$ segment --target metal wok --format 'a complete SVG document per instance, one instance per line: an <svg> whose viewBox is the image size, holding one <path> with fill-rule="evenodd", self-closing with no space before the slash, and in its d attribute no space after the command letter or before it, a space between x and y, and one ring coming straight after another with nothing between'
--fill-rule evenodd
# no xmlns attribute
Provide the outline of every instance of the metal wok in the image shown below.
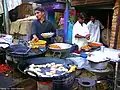
<svg viewBox="0 0 120 90"><path fill-rule="evenodd" d="M70 68L68 66L70 63L72 66L73 62L71 61L70 61L62 59L47 57L41 57L39 58L34 58L26 60L24 63L19 63L17 67L19 71L26 75L27 75L33 78L38 81L47 81L60 80L64 78L64 79L69 77L73 74L71 73L66 73L62 75L51 77L46 77L38 76L35 72L31 71L24 72L25 69L29 67L29 65L34 64L41 64L52 63L53 62L57 64L63 64L66 68ZM35 74L33 75L35 76L33 76L27 73Z"/></svg>
<svg viewBox="0 0 120 90"><path fill-rule="evenodd" d="M25 54L25 53L29 48L25 46L21 45L13 45L9 46L6 50L6 53L9 55L16 56L27 55L28 53Z"/></svg>
<svg viewBox="0 0 120 90"><path fill-rule="evenodd" d="M58 48L53 48L49 47L50 50L60 52L66 52L71 50L72 45L65 43L54 43L50 45L56 45L62 47L60 49Z"/></svg>
<svg viewBox="0 0 120 90"><path fill-rule="evenodd" d="M7 60L12 61L16 63L20 62L21 60L35 57L40 56L41 56L46 52L46 48L38 49L37 52L35 52L30 48L29 48L26 46L24 46L20 44L16 45L12 45L7 48L6 48L5 52L6 50L6 56Z"/></svg>
<svg viewBox="0 0 120 90"><path fill-rule="evenodd" d="M69 54L71 51L72 45L71 44L63 43L54 43L50 45L56 45L60 47L61 48L51 48L49 44L49 48L53 53L52 57L53 56L54 57L58 56L60 58L67 58L65 57L69 56Z"/></svg>

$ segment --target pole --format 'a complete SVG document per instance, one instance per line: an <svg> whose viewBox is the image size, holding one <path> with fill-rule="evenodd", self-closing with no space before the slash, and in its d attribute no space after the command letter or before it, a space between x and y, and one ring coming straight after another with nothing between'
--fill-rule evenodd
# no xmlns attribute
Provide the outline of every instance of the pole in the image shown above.
<svg viewBox="0 0 120 90"><path fill-rule="evenodd" d="M2 0L3 4L4 16L4 21L3 19L4 23L4 29L6 32L6 34L9 34L10 26L9 18L9 14L7 6L7 0L3 0L3 2Z"/></svg>
<svg viewBox="0 0 120 90"><path fill-rule="evenodd" d="M64 27L64 42L67 42L67 36L68 26L69 14L69 9L70 5L69 7L69 2L70 1L66 0L66 7L64 15L64 24L65 22Z"/></svg>
<svg viewBox="0 0 120 90"><path fill-rule="evenodd" d="M114 86L114 90L116 90L117 86L116 88L117 85L117 81L118 71L118 64L120 63L116 62L115 69L115 75Z"/></svg>

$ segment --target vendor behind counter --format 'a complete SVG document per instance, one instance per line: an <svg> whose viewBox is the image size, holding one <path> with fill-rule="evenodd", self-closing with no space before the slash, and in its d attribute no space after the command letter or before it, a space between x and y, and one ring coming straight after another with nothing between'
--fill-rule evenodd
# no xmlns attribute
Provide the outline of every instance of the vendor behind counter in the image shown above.
<svg viewBox="0 0 120 90"><path fill-rule="evenodd" d="M90 38L89 30L88 30L87 26L84 22L84 16L80 15L82 16L79 16L78 21L74 24L73 29L72 42L74 44L78 45L79 46L79 50L80 50L82 46L89 44L87 43Z"/></svg>
<svg viewBox="0 0 120 90"><path fill-rule="evenodd" d="M35 10L35 14L37 18L37 19L32 22L32 26L31 39L36 41L39 40L43 40L47 41L48 44L53 43L52 40L52 38L46 38L40 35L43 33L53 32L54 33L53 37L57 36L56 35L56 30L50 21L46 20L45 17L45 13L44 9L40 8L36 8Z"/></svg>

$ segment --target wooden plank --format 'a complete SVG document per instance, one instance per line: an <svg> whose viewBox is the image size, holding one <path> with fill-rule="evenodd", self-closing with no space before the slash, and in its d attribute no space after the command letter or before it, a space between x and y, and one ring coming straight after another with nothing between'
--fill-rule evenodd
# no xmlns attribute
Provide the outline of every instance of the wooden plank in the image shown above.
<svg viewBox="0 0 120 90"><path fill-rule="evenodd" d="M73 6L80 5L84 5L86 0L70 0L71 5Z"/></svg>
<svg viewBox="0 0 120 90"><path fill-rule="evenodd" d="M86 2L87 4L100 3L104 3L114 1L112 0L87 0Z"/></svg>
<svg viewBox="0 0 120 90"><path fill-rule="evenodd" d="M96 3L94 4L104 3L108 3L113 1L115 0L70 0L71 5L73 6L82 5L89 4L93 4Z"/></svg>

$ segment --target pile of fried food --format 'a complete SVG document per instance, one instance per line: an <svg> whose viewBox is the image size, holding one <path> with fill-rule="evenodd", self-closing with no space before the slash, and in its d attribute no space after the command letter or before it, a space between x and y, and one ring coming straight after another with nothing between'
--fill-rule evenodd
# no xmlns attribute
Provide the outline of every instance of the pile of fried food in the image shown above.
<svg viewBox="0 0 120 90"><path fill-rule="evenodd" d="M39 40L37 41L31 40L30 43L31 48L34 48L45 47L47 42L44 40Z"/></svg>
<svg viewBox="0 0 120 90"><path fill-rule="evenodd" d="M82 47L83 50L88 51L92 48L91 47L87 45L86 45Z"/></svg>
<svg viewBox="0 0 120 90"><path fill-rule="evenodd" d="M61 47L57 45L52 44L48 47L51 49L61 49Z"/></svg>
<svg viewBox="0 0 120 90"><path fill-rule="evenodd" d="M92 42L88 42L88 45L92 47L99 47L103 45L100 43Z"/></svg>
<svg viewBox="0 0 120 90"><path fill-rule="evenodd" d="M93 47L99 47L103 45L100 43L92 42L88 42L88 45L83 46L82 49L86 51L92 50L90 49Z"/></svg>
<svg viewBox="0 0 120 90"><path fill-rule="evenodd" d="M36 64L32 64L29 66L30 67L24 70L25 73L28 69L28 71L32 71L36 73L38 76L43 77L50 77L62 75L68 72L69 71L65 66L64 68L63 64L57 64L53 62L52 63L42 64L43 65Z"/></svg>

